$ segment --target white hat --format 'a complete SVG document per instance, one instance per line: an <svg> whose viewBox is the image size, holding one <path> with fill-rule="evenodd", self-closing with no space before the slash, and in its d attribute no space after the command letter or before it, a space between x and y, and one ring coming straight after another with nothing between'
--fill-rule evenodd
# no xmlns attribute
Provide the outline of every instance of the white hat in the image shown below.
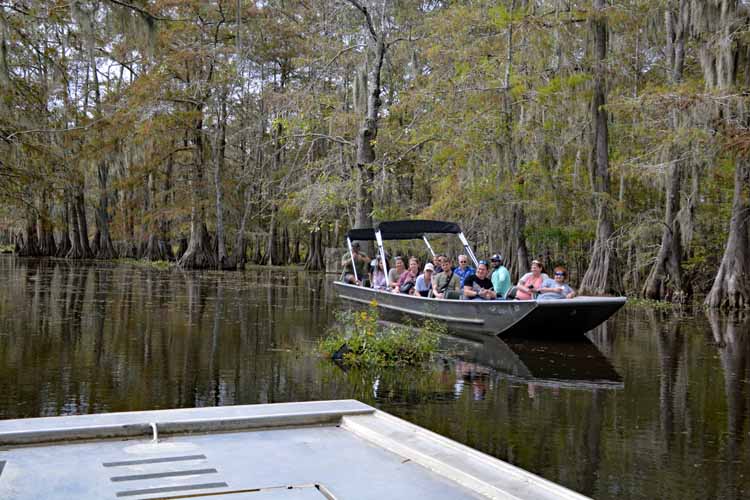
<svg viewBox="0 0 750 500"><path fill-rule="evenodd" d="M425 266L424 270L425 272L428 271L434 272L434 267L432 263L427 263Z"/></svg>

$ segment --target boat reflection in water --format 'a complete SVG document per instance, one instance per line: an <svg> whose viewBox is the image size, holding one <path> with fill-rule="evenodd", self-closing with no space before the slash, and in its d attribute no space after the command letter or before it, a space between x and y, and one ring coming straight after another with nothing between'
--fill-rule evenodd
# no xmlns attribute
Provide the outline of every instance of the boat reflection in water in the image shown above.
<svg viewBox="0 0 750 500"><path fill-rule="evenodd" d="M487 336L472 338L445 335L441 337L439 349L443 352L428 371L417 376L413 370L401 369L380 370L367 374L357 369L347 374L354 380L371 388L373 400L391 404L407 403L416 404L435 402L455 401L464 398L480 401L499 389L498 383L503 380L512 386L526 386L529 397L533 398L539 388L550 388L554 394L561 390L589 391L616 390L625 388L623 380L610 361L588 337L573 341L544 341L518 338L504 339ZM383 325L394 326L392 321L380 321Z"/></svg>
<svg viewBox="0 0 750 500"><path fill-rule="evenodd" d="M575 342L553 341L538 341L526 339L501 339L493 337L487 337L479 341L445 337L440 346L452 353L457 370L465 374L465 378L473 382L493 372L502 378L552 388L577 389L589 390L596 389L620 389L624 387L622 379L610 362L591 340L585 337Z"/></svg>

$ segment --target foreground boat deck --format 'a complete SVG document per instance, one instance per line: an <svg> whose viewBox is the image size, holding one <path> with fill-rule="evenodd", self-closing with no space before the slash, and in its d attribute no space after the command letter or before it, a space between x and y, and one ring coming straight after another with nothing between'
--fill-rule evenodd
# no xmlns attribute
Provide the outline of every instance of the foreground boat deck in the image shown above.
<svg viewBox="0 0 750 500"><path fill-rule="evenodd" d="M0 498L5 499L152 499L201 498L232 499L364 499L557 498L580 499L585 497L513 466L356 401L334 401L152 411L0 421Z"/></svg>

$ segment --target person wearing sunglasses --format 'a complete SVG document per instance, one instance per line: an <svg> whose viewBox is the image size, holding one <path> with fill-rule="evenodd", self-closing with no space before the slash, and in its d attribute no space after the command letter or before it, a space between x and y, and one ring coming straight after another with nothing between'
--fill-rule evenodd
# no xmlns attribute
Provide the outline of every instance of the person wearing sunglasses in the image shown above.
<svg viewBox="0 0 750 500"><path fill-rule="evenodd" d="M576 293L567 283L567 271L565 267L561 266L554 267L554 279L545 279L539 291L539 295L537 296L537 300L549 300L571 298L575 297Z"/></svg>
<svg viewBox="0 0 750 500"><path fill-rule="evenodd" d="M463 293L464 299L469 300L477 299L492 300L496 299L497 295L494 290L492 282L488 275L488 262L484 260L480 260L475 274L467 276L464 282Z"/></svg>
<svg viewBox="0 0 750 500"><path fill-rule="evenodd" d="M466 278L474 274L476 269L468 265L468 257L462 254L458 256L458 267L454 268L454 272L460 280L460 285L462 288L464 287Z"/></svg>

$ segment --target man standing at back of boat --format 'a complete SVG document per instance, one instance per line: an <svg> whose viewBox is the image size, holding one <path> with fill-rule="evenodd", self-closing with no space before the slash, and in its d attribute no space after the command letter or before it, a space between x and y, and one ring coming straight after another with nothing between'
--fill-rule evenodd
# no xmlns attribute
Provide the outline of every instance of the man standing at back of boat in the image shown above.
<svg viewBox="0 0 750 500"><path fill-rule="evenodd" d="M347 252L342 256L341 264L344 269L344 274L343 281L346 283L360 285L368 276L368 267L370 262L370 258L360 251L360 245L357 241L352 244L352 253ZM357 275L355 276L353 266L356 266ZM354 264L352 261L352 256L354 260Z"/></svg>

